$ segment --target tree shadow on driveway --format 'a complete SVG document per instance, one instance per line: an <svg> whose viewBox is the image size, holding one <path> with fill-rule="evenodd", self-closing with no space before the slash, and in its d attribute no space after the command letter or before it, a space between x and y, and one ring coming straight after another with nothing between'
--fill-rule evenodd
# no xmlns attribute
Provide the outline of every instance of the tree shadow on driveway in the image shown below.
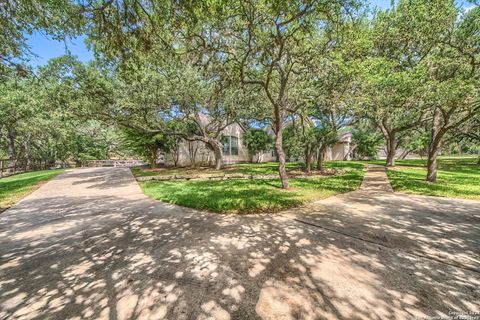
<svg viewBox="0 0 480 320"><path fill-rule="evenodd" d="M325 200L313 207L295 210L295 219L313 222L309 224L284 216L274 215L228 216L206 213L150 200L142 195L94 196L74 195L27 199L0 216L0 319L82 319L87 318L128 319L400 319L448 314L452 310L478 310L480 274L469 269L478 257L478 223L471 207L454 208L457 204L423 202L418 212L413 201L405 200L402 206L386 196L378 195L377 200L369 199L360 193L354 193L349 200L358 202L358 213L350 212L352 204L340 202L338 197ZM459 265L442 263L429 257L434 252L446 252L446 260ZM472 256L474 260L464 258L463 254Z"/></svg>
<svg viewBox="0 0 480 320"><path fill-rule="evenodd" d="M386 193L377 193L358 191L323 200L288 213L294 215L296 219L361 239L421 256L475 271L480 271L480 202L456 199Z"/></svg>

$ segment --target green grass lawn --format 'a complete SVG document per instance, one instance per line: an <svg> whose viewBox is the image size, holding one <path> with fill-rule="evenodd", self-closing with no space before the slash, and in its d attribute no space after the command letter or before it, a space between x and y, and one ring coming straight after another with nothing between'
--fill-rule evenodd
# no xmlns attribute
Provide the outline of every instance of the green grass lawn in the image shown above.
<svg viewBox="0 0 480 320"><path fill-rule="evenodd" d="M480 200L480 167L477 163L478 157L457 158L459 157L439 157L439 167L437 179L437 183L430 183L425 181L427 172L426 165L426 160L417 159L401 160L396 161L396 167L388 170L387 173L393 188L397 191L414 194L448 197L469 199ZM383 162L374 161L377 163L385 164Z"/></svg>
<svg viewBox="0 0 480 320"><path fill-rule="evenodd" d="M54 177L65 170L60 169L56 170L48 170L24 173L0 179L0 213L17 202L22 198L36 189L42 183Z"/></svg>
<svg viewBox="0 0 480 320"><path fill-rule="evenodd" d="M335 161L325 163L327 168L340 168L346 171L342 175L311 178L290 179L290 190L281 190L279 179L249 180L238 180L156 181L148 181L139 183L147 195L155 199L188 207L222 213L239 213L272 212L296 206L306 202L322 199L336 194L356 190L359 186L363 178L363 163ZM263 163L261 164L240 164L229 167L228 172L264 174L276 173L276 163ZM299 169L301 164L289 162L288 167L292 169ZM183 171L179 170L178 175Z"/></svg>

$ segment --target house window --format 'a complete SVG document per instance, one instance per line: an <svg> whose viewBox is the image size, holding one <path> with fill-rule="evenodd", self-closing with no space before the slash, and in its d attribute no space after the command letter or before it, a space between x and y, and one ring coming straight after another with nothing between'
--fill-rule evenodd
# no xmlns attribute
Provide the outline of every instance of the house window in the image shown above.
<svg viewBox="0 0 480 320"><path fill-rule="evenodd" d="M226 155L238 155L238 138L234 136L225 136L222 138L223 150L223 154Z"/></svg>

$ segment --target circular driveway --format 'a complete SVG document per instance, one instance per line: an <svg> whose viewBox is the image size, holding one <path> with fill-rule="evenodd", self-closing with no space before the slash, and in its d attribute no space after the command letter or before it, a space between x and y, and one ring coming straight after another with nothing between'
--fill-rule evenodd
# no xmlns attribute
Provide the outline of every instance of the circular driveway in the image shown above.
<svg viewBox="0 0 480 320"><path fill-rule="evenodd" d="M207 213L154 201L145 197L127 168L92 168L67 171L46 184L0 216L0 319L350 319L407 319L448 315L452 312L480 311L480 202L408 195L376 191L362 190L334 197L274 215L231 216Z"/></svg>

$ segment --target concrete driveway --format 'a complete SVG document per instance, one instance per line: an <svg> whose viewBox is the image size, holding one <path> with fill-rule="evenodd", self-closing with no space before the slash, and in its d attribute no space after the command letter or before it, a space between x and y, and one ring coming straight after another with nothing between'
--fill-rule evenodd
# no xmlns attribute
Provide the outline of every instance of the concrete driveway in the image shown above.
<svg viewBox="0 0 480 320"><path fill-rule="evenodd" d="M96 168L66 172L48 183L0 216L0 319L341 319L412 319L480 311L480 202L395 194L379 191L358 191L331 198L277 215L226 216L206 213L153 201L144 196L127 168Z"/></svg>

